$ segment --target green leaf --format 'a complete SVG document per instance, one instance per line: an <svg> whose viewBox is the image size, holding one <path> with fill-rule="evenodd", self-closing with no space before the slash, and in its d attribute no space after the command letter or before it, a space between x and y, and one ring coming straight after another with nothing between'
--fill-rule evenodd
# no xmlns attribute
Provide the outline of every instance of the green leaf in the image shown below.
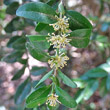
<svg viewBox="0 0 110 110"><path fill-rule="evenodd" d="M22 69L18 70L14 76L13 76L12 80L16 80L20 78L21 78L21 77L24 73L26 66L23 66Z"/></svg>
<svg viewBox="0 0 110 110"><path fill-rule="evenodd" d="M40 23L38 23L35 29L38 33L39 32L43 30L48 24ZM51 26L50 25L50 27L51 27Z"/></svg>
<svg viewBox="0 0 110 110"><path fill-rule="evenodd" d="M97 68L92 69L87 72L83 75L83 77L94 78L99 78L107 76L108 73L104 70L100 68L97 67Z"/></svg>
<svg viewBox="0 0 110 110"><path fill-rule="evenodd" d="M6 12L7 14L11 14L12 15L16 14L16 11L19 6L19 3L18 2L14 2L12 3L7 7Z"/></svg>
<svg viewBox="0 0 110 110"><path fill-rule="evenodd" d="M29 93L31 89L31 84L29 82L29 78L27 78L24 82L19 85L15 94L15 95L14 99L16 104L21 104Z"/></svg>
<svg viewBox="0 0 110 110"><path fill-rule="evenodd" d="M40 61L47 62L50 58L50 57L47 53L42 50L39 49L39 47L36 47L32 45L32 44L28 42L27 44L26 42L26 46L28 50L32 56L33 57L36 59Z"/></svg>
<svg viewBox="0 0 110 110"><path fill-rule="evenodd" d="M4 0L4 4L7 5L9 5L14 2L19 2L19 0Z"/></svg>
<svg viewBox="0 0 110 110"><path fill-rule="evenodd" d="M28 60L29 59L21 59L21 58L17 60L19 63L26 65Z"/></svg>
<svg viewBox="0 0 110 110"><path fill-rule="evenodd" d="M38 35L34 36L36 35L32 36L34 35L30 36L27 36L29 39L31 43L34 47L39 49L40 50L44 50L49 48L50 46L50 45L46 40L46 38L49 36Z"/></svg>
<svg viewBox="0 0 110 110"><path fill-rule="evenodd" d="M26 41L26 38L24 37L22 37L16 40L12 43L12 48L16 49L17 50L21 50L19 51L24 50L26 49L25 45Z"/></svg>
<svg viewBox="0 0 110 110"><path fill-rule="evenodd" d="M70 38L73 40L69 43L72 45L78 48L83 48L87 47L88 43L89 44L91 32L92 30L92 26L90 22L83 16L79 13L75 11L69 10L70 11L66 11L67 18L68 16L70 18L69 23L70 28L72 31L70 34Z"/></svg>
<svg viewBox="0 0 110 110"><path fill-rule="evenodd" d="M56 94L59 96L58 99L62 104L70 108L73 108L77 106L77 104L73 98L66 92L59 87L56 87Z"/></svg>
<svg viewBox="0 0 110 110"><path fill-rule="evenodd" d="M37 76L43 74L47 71L47 68L45 67L38 67L34 66L33 68L32 66L31 73L33 76Z"/></svg>
<svg viewBox="0 0 110 110"><path fill-rule="evenodd" d="M105 77L101 79L101 82L100 83L99 93L101 97L104 97L107 94L108 90L107 90L107 85L106 85L107 84L107 77ZM106 86L105 85L106 85Z"/></svg>
<svg viewBox="0 0 110 110"><path fill-rule="evenodd" d="M41 34L46 35L48 35L48 33L53 33L54 31L53 27L51 26L48 25L50 24L38 23L38 24L35 29L35 30Z"/></svg>
<svg viewBox="0 0 110 110"><path fill-rule="evenodd" d="M61 1L58 6L58 12L64 15L65 13L65 11L62 1Z"/></svg>
<svg viewBox="0 0 110 110"><path fill-rule="evenodd" d="M9 48L12 48L13 43L20 38L22 37L20 36L13 36L15 37L11 37L7 44L8 49Z"/></svg>
<svg viewBox="0 0 110 110"><path fill-rule="evenodd" d="M94 81L89 82L88 86L87 86L85 94L84 99L87 100L91 97L98 88L99 87L99 83L96 79L96 81L92 80Z"/></svg>
<svg viewBox="0 0 110 110"><path fill-rule="evenodd" d="M26 104L28 105L25 105L29 108L33 108L38 106L44 103L45 103L46 100L49 93L51 89L51 88L50 84L49 86L45 86L36 90L29 95L26 100Z"/></svg>
<svg viewBox="0 0 110 110"><path fill-rule="evenodd" d="M65 75L59 70L59 72L58 70L59 75L63 81L63 83L73 88L76 88L77 86L72 80Z"/></svg>
<svg viewBox="0 0 110 110"><path fill-rule="evenodd" d="M14 18L7 24L5 28L4 28L6 32L11 33L14 31L19 30L23 30L26 25L27 27L27 24L24 20L24 19L17 17Z"/></svg>
<svg viewBox="0 0 110 110"><path fill-rule="evenodd" d="M110 73L110 65L106 63L102 64L98 67L103 69L108 73Z"/></svg>
<svg viewBox="0 0 110 110"><path fill-rule="evenodd" d="M44 3L40 2L30 2L32 3L28 3L23 5L19 7L16 13L17 16L21 16L22 17L31 19L36 21L39 22L48 24L56 22L56 18L55 17L56 13L53 8L52 8L48 5Z"/></svg>
<svg viewBox="0 0 110 110"><path fill-rule="evenodd" d="M36 86L36 87L41 83L50 77L50 76L53 72L53 70L52 70L45 75L43 77L38 83Z"/></svg>
<svg viewBox="0 0 110 110"><path fill-rule="evenodd" d="M107 62L110 66L110 58L109 59L108 57Z"/></svg>
<svg viewBox="0 0 110 110"><path fill-rule="evenodd" d="M59 1L57 3L56 0L48 0L46 3L51 6L52 6L52 8L56 11L58 9Z"/></svg>
<svg viewBox="0 0 110 110"><path fill-rule="evenodd" d="M88 46L90 39L91 31L93 30L89 29L78 29L73 31L70 33L70 34L69 38L72 39L70 42L71 45L76 47L79 48L84 48Z"/></svg>
<svg viewBox="0 0 110 110"><path fill-rule="evenodd" d="M46 3L51 6L55 3L56 3L56 0L48 0Z"/></svg>
<svg viewBox="0 0 110 110"><path fill-rule="evenodd" d="M92 26L90 22L83 16L79 13L75 11L69 10L67 11L66 12L67 17L71 18L70 19L69 21L70 27L71 30L82 29L92 29Z"/></svg>
<svg viewBox="0 0 110 110"><path fill-rule="evenodd" d="M82 99L88 100L94 93L98 88L99 86L99 82L95 80L89 80L88 83L88 85L85 85L87 86L83 89L78 90L75 96L76 102L78 103L82 101Z"/></svg>
<svg viewBox="0 0 110 110"><path fill-rule="evenodd" d="M110 73L109 73L106 80L106 86L108 91L110 91Z"/></svg>
<svg viewBox="0 0 110 110"><path fill-rule="evenodd" d="M29 35L25 36L28 37L30 41L33 41L31 42L36 41L46 41L46 38L50 36L47 35Z"/></svg>
<svg viewBox="0 0 110 110"><path fill-rule="evenodd" d="M83 80L79 78L76 78L71 80L74 81L78 88L84 88L86 85L86 81Z"/></svg>
<svg viewBox="0 0 110 110"><path fill-rule="evenodd" d="M17 62L17 60L21 58L24 52L22 51L14 51L1 59L3 60L1 61L4 61L8 63L12 63Z"/></svg>

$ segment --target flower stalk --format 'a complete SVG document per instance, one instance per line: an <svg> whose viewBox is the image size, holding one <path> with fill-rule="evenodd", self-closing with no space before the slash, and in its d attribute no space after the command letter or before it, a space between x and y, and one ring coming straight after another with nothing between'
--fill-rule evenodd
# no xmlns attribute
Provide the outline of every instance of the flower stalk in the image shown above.
<svg viewBox="0 0 110 110"><path fill-rule="evenodd" d="M67 62L69 59L68 55L67 57L65 53L61 51L61 49L65 49L67 45L68 45L71 40L71 39L66 38L70 35L68 34L69 30L69 25L68 20L70 19L65 16L62 15L65 14L60 11L60 17L56 16L55 17L57 18L57 22L53 24L50 24L50 26L53 26L55 32L59 33L58 34L52 33L53 34L48 33L48 35L51 37L47 38L47 40L50 44L51 46L52 44L55 51L55 56L52 56L48 61L48 62L50 65L50 66L54 71L53 77L55 77L53 78L57 77L57 70L60 68L61 69L68 64L67 63ZM50 95L49 93L46 103L47 104L50 106L56 106L57 103L61 103L58 101L58 97L60 97L54 93L55 91L55 82L53 82L52 85L52 90Z"/></svg>

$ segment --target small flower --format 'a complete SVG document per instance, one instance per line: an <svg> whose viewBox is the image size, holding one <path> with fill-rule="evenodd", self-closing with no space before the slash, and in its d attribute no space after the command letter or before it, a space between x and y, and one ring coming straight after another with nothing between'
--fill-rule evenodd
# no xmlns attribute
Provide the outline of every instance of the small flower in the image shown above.
<svg viewBox="0 0 110 110"><path fill-rule="evenodd" d="M48 63L49 63L51 68L57 68L55 69L61 68L62 69L66 64L67 66L67 62L66 61L70 59L66 56L62 55L57 56L59 55L57 55L54 57L49 60L48 59Z"/></svg>
<svg viewBox="0 0 110 110"><path fill-rule="evenodd" d="M46 104L49 104L51 106L56 106L57 102L60 103L62 103L58 101L58 95L52 93L52 94L49 95L47 99Z"/></svg>
<svg viewBox="0 0 110 110"><path fill-rule="evenodd" d="M72 40L67 38L67 36L70 34L65 34L61 35L63 34L59 35L55 35L53 32L51 36L50 34L48 35L52 38L49 39L48 37L48 42L52 42L49 44L54 46L54 48L65 48L67 44Z"/></svg>
<svg viewBox="0 0 110 110"><path fill-rule="evenodd" d="M60 30L62 33L66 33L70 30L68 30L69 26L68 20L70 19L65 16L63 18L59 18L56 16L55 16L57 19L59 21L53 24L50 24L50 26L53 26L54 30L56 31Z"/></svg>

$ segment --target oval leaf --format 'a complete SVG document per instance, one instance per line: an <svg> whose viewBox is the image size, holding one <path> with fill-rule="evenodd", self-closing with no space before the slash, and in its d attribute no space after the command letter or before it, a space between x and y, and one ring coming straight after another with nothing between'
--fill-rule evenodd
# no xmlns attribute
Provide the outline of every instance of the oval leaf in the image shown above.
<svg viewBox="0 0 110 110"><path fill-rule="evenodd" d="M40 2L30 2L32 3L28 3L23 5L19 7L16 13L17 16L22 16L20 17L28 18L34 20L38 22L40 22L48 24L56 22L56 18L55 17L56 13L53 8L52 8L48 5L44 3Z"/></svg>
<svg viewBox="0 0 110 110"><path fill-rule="evenodd" d="M77 29L79 30L72 31L70 34L69 38L72 39L70 43L71 45L76 47L79 48L84 48L88 46L90 39L91 31L93 30L89 29Z"/></svg>
<svg viewBox="0 0 110 110"><path fill-rule="evenodd" d="M15 94L14 99L16 104L21 104L27 96L31 90L31 84L29 82L29 78L27 78L24 82L19 85Z"/></svg>
<svg viewBox="0 0 110 110"><path fill-rule="evenodd" d="M56 94L59 96L58 99L62 104L70 108L73 108L77 106L77 104L73 98L66 92L59 87L56 87Z"/></svg>
<svg viewBox="0 0 110 110"><path fill-rule="evenodd" d="M110 74L109 73L106 80L106 84L107 90L109 90L110 92Z"/></svg>
<svg viewBox="0 0 110 110"><path fill-rule="evenodd" d="M107 76L108 73L104 70L100 68L95 68L93 69L92 69L87 72L83 75L83 77L94 78L99 78Z"/></svg>
<svg viewBox="0 0 110 110"><path fill-rule="evenodd" d="M45 103L46 100L49 93L51 89L50 86L45 86L43 87L38 89L33 92L27 97L26 102L27 105L25 105L29 108L33 108L38 106L44 103Z"/></svg>
<svg viewBox="0 0 110 110"><path fill-rule="evenodd" d="M33 57L38 60L45 62L47 62L50 58L50 57L47 53L43 51L38 48L34 47L33 45L28 42L27 44L26 42L26 46L28 50L32 56Z"/></svg>
<svg viewBox="0 0 110 110"><path fill-rule="evenodd" d="M77 86L72 80L65 75L59 70L59 72L58 70L59 75L63 81L63 83L69 86L69 87L76 88Z"/></svg>
<svg viewBox="0 0 110 110"><path fill-rule="evenodd" d="M72 30L81 29L92 29L92 25L91 24L84 16L77 12L75 11L70 10L66 11L67 18L68 16L70 18L69 22L71 31ZM80 34L81 34L81 33L80 32Z"/></svg>
<svg viewBox="0 0 110 110"><path fill-rule="evenodd" d="M32 67L31 72L31 73L33 76L37 76L42 74L46 72L47 70L47 68L45 67L34 67L36 66Z"/></svg>
<svg viewBox="0 0 110 110"><path fill-rule="evenodd" d="M20 78L21 78L21 77L24 73L26 66L23 67L23 68L16 72L17 73L13 76L12 80L16 80Z"/></svg>
<svg viewBox="0 0 110 110"><path fill-rule="evenodd" d="M36 86L36 87L41 83L50 77L50 76L53 72L53 70L52 70L45 75L43 77L38 83Z"/></svg>

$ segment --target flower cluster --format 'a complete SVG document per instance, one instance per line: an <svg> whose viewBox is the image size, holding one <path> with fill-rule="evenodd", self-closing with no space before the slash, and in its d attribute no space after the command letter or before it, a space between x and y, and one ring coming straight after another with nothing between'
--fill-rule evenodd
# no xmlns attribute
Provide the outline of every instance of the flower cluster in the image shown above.
<svg viewBox="0 0 110 110"><path fill-rule="evenodd" d="M56 23L52 24L50 24L51 27L52 25L55 31L58 31L59 34L57 36L55 33L49 34L47 35L51 36L47 38L48 42L50 42L50 45L53 45L53 47L59 49L60 51L60 48L65 48L66 46L67 45L68 45L71 40L71 39L66 38L69 36L68 31L69 31L68 27L69 29L69 25L68 20L70 19L65 16L62 18L63 17L58 18L56 15L56 17L58 21ZM57 56L53 57L49 60L48 59L48 63L49 63L51 68L55 68L56 69L60 68L62 69L66 64L67 66L67 62L66 61L70 59L68 57L64 55L64 53L60 55L55 55Z"/></svg>
<svg viewBox="0 0 110 110"><path fill-rule="evenodd" d="M54 45L52 46L54 47L56 52L55 56L53 56L48 60L48 64L49 62L51 69L52 67L55 71L59 68L62 69L66 64L67 66L67 62L69 59L61 49L66 47L67 43L68 45L71 40L71 39L66 38L70 35L68 34L69 28L68 30L69 26L68 20L69 20L65 15L62 19L61 15L60 18L56 17L58 21L56 23L52 24L49 25L52 26L53 26L54 30L59 32L55 32L59 34L56 35L55 33L50 34L50 33L47 35L51 36L47 38L48 42L50 42L50 45ZM56 106L57 102L60 103L58 100L58 95L57 95L52 92L48 97L46 103L47 104L49 104L49 106ZM54 74L55 76L55 73Z"/></svg>
<svg viewBox="0 0 110 110"><path fill-rule="evenodd" d="M52 94L49 95L47 99L46 104L49 104L51 106L56 106L57 102L60 103L58 100L58 95L52 93Z"/></svg>
<svg viewBox="0 0 110 110"><path fill-rule="evenodd" d="M59 16L55 16L57 19L59 21L53 24L50 24L50 26L53 26L54 30L57 31L59 30L63 33L67 33L68 31L69 25L68 20L70 19L65 16L62 18L57 17Z"/></svg>
<svg viewBox="0 0 110 110"><path fill-rule="evenodd" d="M67 34L55 35L53 32L52 35L48 34L50 37L50 39L48 39L48 42L51 42L50 45L53 45L54 48L65 48L67 44L72 40L67 38L67 36L70 34Z"/></svg>
<svg viewBox="0 0 110 110"><path fill-rule="evenodd" d="M67 62L66 61L70 59L66 56L62 55L63 56L59 55L60 56L56 55L56 56L52 58L47 62L49 63L51 68L55 68L56 69L61 68L62 69L66 64L67 66Z"/></svg>

